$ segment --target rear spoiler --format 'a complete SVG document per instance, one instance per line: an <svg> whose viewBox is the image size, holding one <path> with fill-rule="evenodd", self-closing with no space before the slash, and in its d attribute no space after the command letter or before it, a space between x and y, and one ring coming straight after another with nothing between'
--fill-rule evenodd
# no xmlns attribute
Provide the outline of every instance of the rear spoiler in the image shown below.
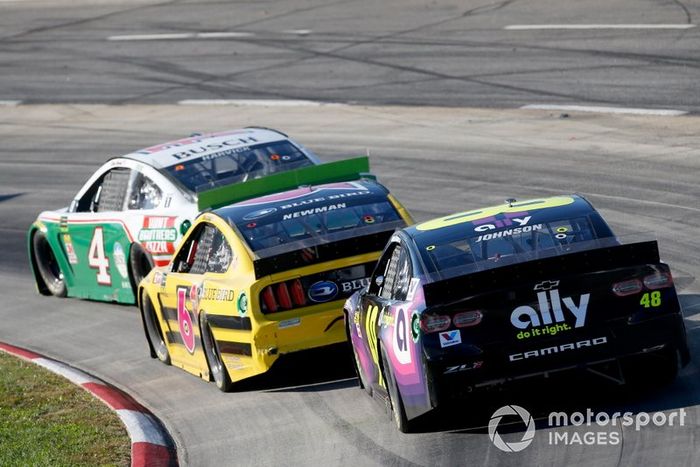
<svg viewBox="0 0 700 467"><path fill-rule="evenodd" d="M311 185L342 182L356 180L366 177L371 177L368 157L360 157L351 159L328 163L272 174L265 177L244 182L227 185L198 193L198 208L201 212L206 209L214 209L241 201L289 190L305 185Z"/></svg>
<svg viewBox="0 0 700 467"><path fill-rule="evenodd" d="M556 279L561 276L608 270L646 264L660 263L657 241L648 241L636 243L599 248L523 262L468 274L426 284L424 288L426 307L457 301L490 290L506 288L508 283Z"/></svg>
<svg viewBox="0 0 700 467"><path fill-rule="evenodd" d="M329 243L309 247L254 260L254 268L256 279L272 274L327 261L374 252L381 252L395 231L391 229L357 237L353 237Z"/></svg>

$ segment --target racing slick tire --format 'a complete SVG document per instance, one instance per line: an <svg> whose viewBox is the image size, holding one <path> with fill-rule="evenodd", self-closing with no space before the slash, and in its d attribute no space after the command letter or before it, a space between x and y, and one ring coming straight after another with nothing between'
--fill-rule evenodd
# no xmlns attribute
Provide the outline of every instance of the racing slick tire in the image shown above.
<svg viewBox="0 0 700 467"><path fill-rule="evenodd" d="M32 237L32 250L33 260L40 278L50 294L57 297L64 297L68 294L63 274L57 261L53 251L49 243L45 233L37 230ZM38 290L42 290L41 283Z"/></svg>
<svg viewBox="0 0 700 467"><path fill-rule="evenodd" d="M352 344L350 327L349 316L348 312L345 310L345 327L347 342L349 343L352 350L352 357L353 369L354 369L358 379L358 385L361 389L365 389L371 396L371 390L369 385L365 384L362 374L359 370L359 361L356 349Z"/></svg>
<svg viewBox="0 0 700 467"><path fill-rule="evenodd" d="M673 346L667 346L660 350L646 354L631 356L621 363L625 380L630 386L642 389L653 389L662 387L674 381L680 369L680 357L677 349Z"/></svg>
<svg viewBox="0 0 700 467"><path fill-rule="evenodd" d="M219 349L207 320L205 312L200 312L200 333L207 363L209 368L209 372L217 387L223 392L229 392L233 389L233 384L221 358Z"/></svg>
<svg viewBox="0 0 700 467"><path fill-rule="evenodd" d="M133 243L130 250L129 261L129 266L131 274L132 286L135 292L143 279L154 268L154 262L152 256L140 245L136 243Z"/></svg>
<svg viewBox="0 0 700 467"><path fill-rule="evenodd" d="M407 417L402 399L394 376L392 371L384 348L380 346L382 365L382 372L385 380L390 401L393 420L399 431L403 433L410 433L416 430L416 425L415 421L409 421Z"/></svg>
<svg viewBox="0 0 700 467"><path fill-rule="evenodd" d="M167 346L164 340L164 336L156 315L156 311L149 297L144 293L142 300L142 310L141 310L146 330L147 337L151 346L155 352L156 357L162 362L167 365L172 364Z"/></svg>

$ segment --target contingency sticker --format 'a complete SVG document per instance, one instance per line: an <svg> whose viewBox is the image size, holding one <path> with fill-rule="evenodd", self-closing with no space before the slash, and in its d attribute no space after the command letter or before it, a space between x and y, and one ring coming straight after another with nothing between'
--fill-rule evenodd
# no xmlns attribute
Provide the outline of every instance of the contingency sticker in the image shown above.
<svg viewBox="0 0 700 467"><path fill-rule="evenodd" d="M461 334L459 330L449 331L439 333L440 344L442 348L453 346L461 343Z"/></svg>

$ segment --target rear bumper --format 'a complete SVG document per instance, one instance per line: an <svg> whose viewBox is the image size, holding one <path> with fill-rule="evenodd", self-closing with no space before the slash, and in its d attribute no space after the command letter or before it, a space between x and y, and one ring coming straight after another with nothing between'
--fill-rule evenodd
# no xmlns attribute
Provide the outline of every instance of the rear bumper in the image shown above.
<svg viewBox="0 0 700 467"><path fill-rule="evenodd" d="M432 392L435 405L442 400L487 387L568 370L584 369L601 363L619 361L627 357L652 353L668 349L678 352L682 366L686 365L690 359L683 320L681 313L674 313L632 324L625 320L609 323L608 329L589 333L530 344L527 349L507 350L502 344L489 346L472 355L450 354L439 360L427 359L427 366L432 378L433 385Z"/></svg>

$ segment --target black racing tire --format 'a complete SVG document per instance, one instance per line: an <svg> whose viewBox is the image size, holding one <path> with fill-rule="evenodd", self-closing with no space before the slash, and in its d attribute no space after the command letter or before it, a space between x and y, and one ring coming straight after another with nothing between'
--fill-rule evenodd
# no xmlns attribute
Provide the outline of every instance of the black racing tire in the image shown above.
<svg viewBox="0 0 700 467"><path fill-rule="evenodd" d="M200 333L207 363L208 364L210 376L218 388L223 392L229 392L233 389L233 384L226 368L222 361L220 352L204 312L200 312Z"/></svg>
<svg viewBox="0 0 700 467"><path fill-rule="evenodd" d="M380 346L380 351L382 362L382 371L389 396L391 405L392 417L398 430L403 433L410 433L416 430L416 421L409 421L407 417L402 399L387 356L383 346Z"/></svg>
<svg viewBox="0 0 700 467"><path fill-rule="evenodd" d="M676 378L680 369L680 358L679 353L674 346L668 346L660 350L646 354L632 356L627 358L622 364L623 374L628 385L641 389L654 389L663 387L673 382Z"/></svg>
<svg viewBox="0 0 700 467"><path fill-rule="evenodd" d="M358 384L359 388L364 389L371 395L371 391L370 386L365 383L362 373L360 371L360 365L356 349L352 342L349 318L349 313L345 310L345 328L347 341L350 346L352 350L352 357L353 369L354 369L358 379Z"/></svg>
<svg viewBox="0 0 700 467"><path fill-rule="evenodd" d="M51 247L45 234L37 229L32 238L32 252L35 266L40 278L51 295L58 297L66 297L67 291L63 273L60 268L55 255ZM39 287L41 291L41 284Z"/></svg>
<svg viewBox="0 0 700 467"><path fill-rule="evenodd" d="M146 334L150 344L155 353L157 358L166 365L171 365L171 360L168 348L165 342L163 332L159 323L155 308L152 303L149 297L144 293L141 303L142 310L141 310L146 330Z"/></svg>
<svg viewBox="0 0 700 467"><path fill-rule="evenodd" d="M154 261L150 253L145 250L139 243L133 243L130 249L129 262L129 267L131 274L131 279L133 288L136 292L140 283L154 267Z"/></svg>

